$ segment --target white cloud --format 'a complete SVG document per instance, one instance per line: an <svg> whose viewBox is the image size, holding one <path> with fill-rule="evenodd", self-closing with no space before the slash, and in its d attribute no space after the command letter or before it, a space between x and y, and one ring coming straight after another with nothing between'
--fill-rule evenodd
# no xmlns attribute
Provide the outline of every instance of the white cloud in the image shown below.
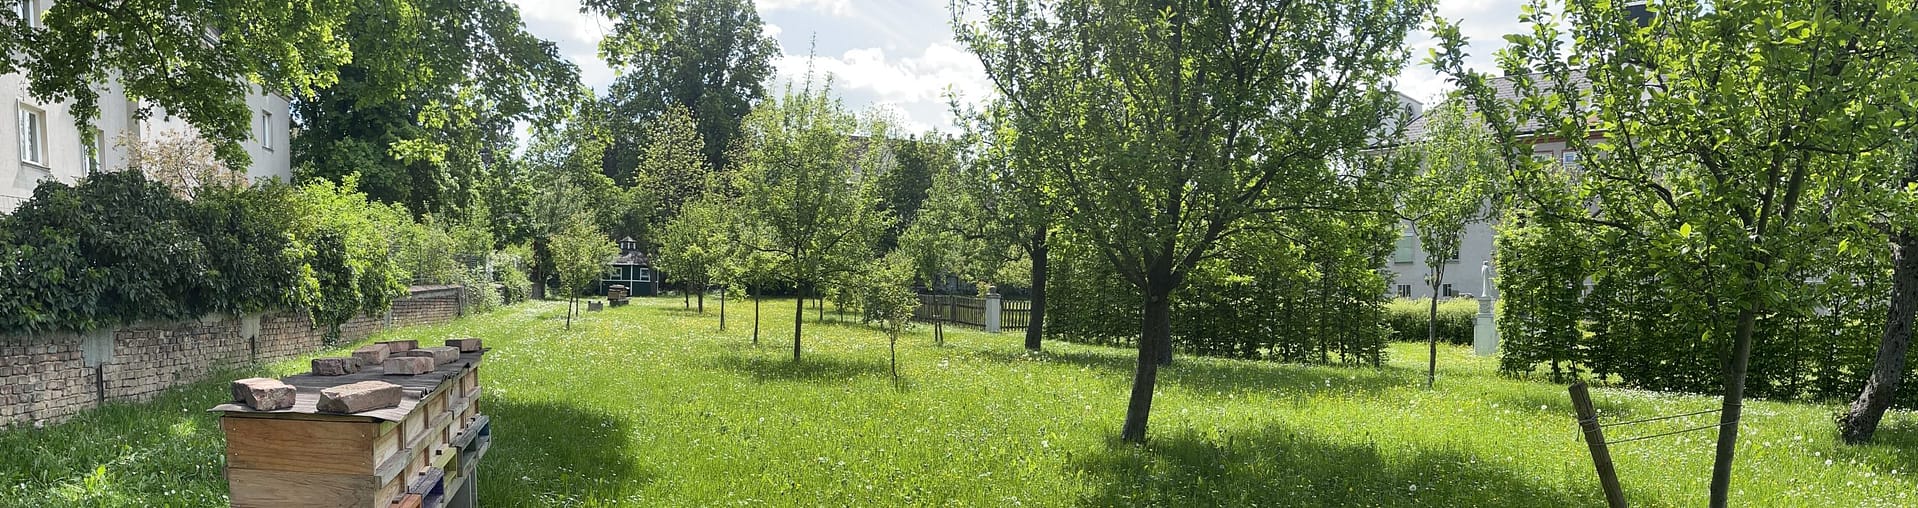
<svg viewBox="0 0 1918 508"><path fill-rule="evenodd" d="M903 126L916 132L951 124L947 104L947 93L955 93L967 103L976 103L992 89L978 60L971 54L950 44L937 42L927 46L915 56L891 57L881 48L865 48L849 50L836 57L822 56L811 59L803 55L784 54L776 64L779 80L803 80L809 66L819 76L832 76L836 93L868 96L870 105L892 108L901 118Z"/></svg>
<svg viewBox="0 0 1918 508"><path fill-rule="evenodd" d="M851 0L756 0L756 7L762 12L781 10L809 10L836 16L845 16L852 13Z"/></svg>
<svg viewBox="0 0 1918 508"><path fill-rule="evenodd" d="M562 57L569 60L579 67L581 82L603 92L614 81L615 73L598 55L598 45L613 24L609 18L581 13L578 0L512 0L518 7L529 32L556 44Z"/></svg>

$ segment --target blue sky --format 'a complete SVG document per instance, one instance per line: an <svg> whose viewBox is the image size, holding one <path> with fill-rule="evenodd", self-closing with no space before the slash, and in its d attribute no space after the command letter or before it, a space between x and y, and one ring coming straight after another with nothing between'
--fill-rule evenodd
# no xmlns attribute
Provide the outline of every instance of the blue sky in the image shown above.
<svg viewBox="0 0 1918 508"><path fill-rule="evenodd" d="M768 32L782 45L782 54L776 63L782 79L801 77L807 68L809 47L815 54L814 69L834 75L837 94L855 109L878 107L891 109L909 131L952 130L945 93L953 89L966 101L976 100L991 89L976 59L952 39L947 0L755 0ZM580 66L585 84L604 91L616 74L596 57L596 45L611 25L610 20L581 14L576 0L516 0L531 32L559 44L563 55ZM1491 57L1503 35L1517 30L1518 0L1439 0L1439 15L1457 20L1474 43L1471 53L1477 68L1492 69ZM1416 63L1433 44L1428 35L1420 32L1411 39L1414 59L1399 77L1399 89L1418 100L1428 101L1447 89L1442 80Z"/></svg>

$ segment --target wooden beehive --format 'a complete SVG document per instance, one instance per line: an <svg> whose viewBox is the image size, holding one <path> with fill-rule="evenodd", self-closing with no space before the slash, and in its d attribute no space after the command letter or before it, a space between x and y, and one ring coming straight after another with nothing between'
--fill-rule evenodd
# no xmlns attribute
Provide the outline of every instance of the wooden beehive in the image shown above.
<svg viewBox="0 0 1918 508"><path fill-rule="evenodd" d="M298 389L294 408L278 411L256 411L242 404L226 404L210 409L224 413L220 423L226 437L227 474L231 502L234 507L328 507L351 506L385 508L418 502L422 508L474 505L468 488L465 500L454 494L475 475L478 459L490 444L490 420L478 412L479 381L478 368L485 351L469 352L429 373L412 376L386 376L378 365L347 376L298 375L281 380ZM381 380L401 385L405 393L400 406L348 415L320 413L315 409L320 389L366 380Z"/></svg>

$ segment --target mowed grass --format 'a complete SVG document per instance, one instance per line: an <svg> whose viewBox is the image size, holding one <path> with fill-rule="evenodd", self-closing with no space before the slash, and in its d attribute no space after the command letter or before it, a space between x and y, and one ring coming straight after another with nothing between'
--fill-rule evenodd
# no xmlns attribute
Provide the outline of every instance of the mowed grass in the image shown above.
<svg viewBox="0 0 1918 508"><path fill-rule="evenodd" d="M792 300L765 302L760 346L751 345L751 305L732 301L727 332L719 332L716 300L703 315L681 309L679 299L657 298L579 318L565 331L563 304L535 302L439 326L400 329L373 340L482 336L493 349L482 369L484 411L494 416L496 441L481 468L481 500L485 506L963 505L968 506L1595 506L1603 502L1562 385L1498 378L1493 359L1472 357L1468 348L1442 348L1438 389L1423 389L1423 344L1396 344L1386 368L1315 367L1184 357L1161 374L1147 446L1117 442L1135 357L1134 351L1048 342L1044 354L1026 354L1019 335L948 330L947 346L935 346L923 325L901 337L899 379L889 375L885 335L855 323L817 323L808 308L803 362L791 362ZM111 405L49 429L0 431L0 505L219 505L225 492L217 416L201 412L225 397L222 382L186 386L148 403ZM1836 405L1749 403L1741 441L1733 502L1742 506L1918 506L1918 415L1896 413L1871 447L1840 446L1830 424ZM1702 506L1710 479L1711 431L1617 445L1614 453L1627 492L1637 506ZM1613 421L1713 408L1715 398L1597 388L1598 407ZM1711 424L1711 415L1607 430L1619 438ZM304 363L289 362L236 374L290 374Z"/></svg>

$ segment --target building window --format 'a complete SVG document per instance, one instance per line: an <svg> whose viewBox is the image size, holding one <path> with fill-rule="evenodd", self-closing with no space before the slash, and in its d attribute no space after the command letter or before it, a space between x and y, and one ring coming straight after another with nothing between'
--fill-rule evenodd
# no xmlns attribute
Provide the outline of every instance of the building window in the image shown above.
<svg viewBox="0 0 1918 508"><path fill-rule="evenodd" d="M46 140L46 115L44 111L24 103L18 103L18 109L19 113L20 155L22 161L43 167L47 167Z"/></svg>
<svg viewBox="0 0 1918 508"><path fill-rule="evenodd" d="M651 282L651 273L649 267L641 267L637 269L637 276L635 280L638 282Z"/></svg>
<svg viewBox="0 0 1918 508"><path fill-rule="evenodd" d="M14 6L16 16L23 21L25 25L33 27L41 27L39 0L18 0Z"/></svg>
<svg viewBox="0 0 1918 508"><path fill-rule="evenodd" d="M1397 285L1397 293L1400 298L1408 298L1411 296L1412 286L1410 285Z"/></svg>
<svg viewBox="0 0 1918 508"><path fill-rule="evenodd" d="M1560 155L1561 164L1565 169L1574 171L1580 169L1580 157L1579 152L1573 151L1566 151Z"/></svg>
<svg viewBox="0 0 1918 508"><path fill-rule="evenodd" d="M1441 296L1450 298L1458 296L1454 289L1452 284L1443 284L1441 287Z"/></svg>
<svg viewBox="0 0 1918 508"><path fill-rule="evenodd" d="M104 146L104 132L97 128L92 130L91 140L84 142L82 148L86 157L86 168L88 174L100 173L103 169L102 164L102 159L103 153L100 147Z"/></svg>
<svg viewBox="0 0 1918 508"><path fill-rule="evenodd" d="M260 134L259 138L263 147L268 151L272 151L274 147L273 124L273 114L265 110L261 111Z"/></svg>
<svg viewBox="0 0 1918 508"><path fill-rule="evenodd" d="M1415 262L1416 251L1418 246L1417 237L1410 235L1402 235L1398 240L1393 255L1393 262L1399 264L1407 264Z"/></svg>

